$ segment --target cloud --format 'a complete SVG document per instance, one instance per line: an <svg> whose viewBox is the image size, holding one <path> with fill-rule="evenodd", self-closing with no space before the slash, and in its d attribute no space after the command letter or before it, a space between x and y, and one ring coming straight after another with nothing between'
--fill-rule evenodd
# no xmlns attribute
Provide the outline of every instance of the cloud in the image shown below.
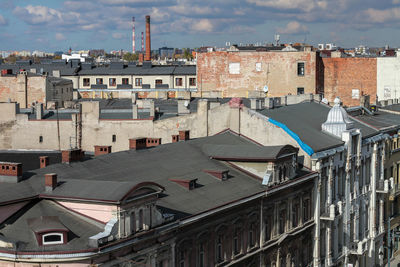
<svg viewBox="0 0 400 267"><path fill-rule="evenodd" d="M23 19L23 20L29 24L41 24L51 22L57 20L61 20L62 14L61 16L61 12L51 8L44 6L35 6L29 5L25 7L21 7L17 6L14 10L14 14L18 16Z"/></svg>
<svg viewBox="0 0 400 267"><path fill-rule="evenodd" d="M321 9L325 9L328 5L327 1L313 0L247 0L248 3L254 4L257 6L267 7L279 9L297 9L308 12L312 10L317 8Z"/></svg>
<svg viewBox="0 0 400 267"><path fill-rule="evenodd" d="M191 29L198 32L212 32L214 28L214 26L212 22L208 19L201 19L201 20L193 22L191 26Z"/></svg>
<svg viewBox="0 0 400 267"><path fill-rule="evenodd" d="M56 33L55 35L55 39L59 41L61 41L66 40L66 36L65 38L64 34L60 33Z"/></svg>
<svg viewBox="0 0 400 267"><path fill-rule="evenodd" d="M112 36L114 39L124 39L126 37L125 34L121 33L113 33Z"/></svg>
<svg viewBox="0 0 400 267"><path fill-rule="evenodd" d="M288 23L285 28L278 28L277 31L278 33L283 34L300 34L309 33L309 32L308 28L304 25L302 25L298 22L296 21L292 21Z"/></svg>
<svg viewBox="0 0 400 267"><path fill-rule="evenodd" d="M400 8L394 8L381 10L370 8L364 12L365 17L363 18L367 21L371 23L384 23L386 22L400 20Z"/></svg>
<svg viewBox="0 0 400 267"><path fill-rule="evenodd" d="M4 26L8 25L8 21L1 15L0 16L0 26Z"/></svg>

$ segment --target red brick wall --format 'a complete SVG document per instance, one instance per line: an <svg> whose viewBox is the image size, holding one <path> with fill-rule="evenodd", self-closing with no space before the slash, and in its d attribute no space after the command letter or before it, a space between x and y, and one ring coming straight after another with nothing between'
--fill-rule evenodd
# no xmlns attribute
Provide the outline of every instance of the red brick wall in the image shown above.
<svg viewBox="0 0 400 267"><path fill-rule="evenodd" d="M370 95L370 102L375 102L377 91L377 62L376 58L323 58L324 72L323 71L324 79L324 95L330 103L333 103L334 97L339 96L345 106L356 106L360 105L360 99L352 99L352 89L359 89L360 95Z"/></svg>
<svg viewBox="0 0 400 267"><path fill-rule="evenodd" d="M269 91L268 96L275 97L290 94L297 94L297 87L303 87L305 93L316 93L316 52L257 52L218 52L198 53L197 58L197 73L198 89L205 93L208 91L220 91L224 97L247 97L247 92L257 90L261 92L265 85L268 85ZM240 63L240 74L229 74L229 63ZM297 62L305 62L305 76L298 76L297 68ZM256 63L261 63L261 71L256 70Z"/></svg>
<svg viewBox="0 0 400 267"><path fill-rule="evenodd" d="M0 175L9 176L22 176L22 164L18 163L11 163L4 162L0 163Z"/></svg>

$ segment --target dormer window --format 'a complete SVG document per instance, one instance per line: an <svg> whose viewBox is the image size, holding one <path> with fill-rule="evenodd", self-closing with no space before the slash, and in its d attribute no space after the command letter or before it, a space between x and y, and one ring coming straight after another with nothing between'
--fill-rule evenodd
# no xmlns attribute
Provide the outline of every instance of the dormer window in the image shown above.
<svg viewBox="0 0 400 267"><path fill-rule="evenodd" d="M64 244L64 234L62 233L48 233L42 235L42 244L45 245L49 245Z"/></svg>

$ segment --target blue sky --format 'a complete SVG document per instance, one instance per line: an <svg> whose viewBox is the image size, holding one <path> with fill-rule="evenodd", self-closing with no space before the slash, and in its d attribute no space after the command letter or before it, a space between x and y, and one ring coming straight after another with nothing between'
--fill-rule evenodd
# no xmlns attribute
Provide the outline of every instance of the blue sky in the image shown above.
<svg viewBox="0 0 400 267"><path fill-rule="evenodd" d="M238 43L273 42L274 34L279 33L283 42L307 42L315 45L319 43L334 43L343 47L352 47L362 44L370 46L383 46L387 44L393 47L400 46L400 0L228 0L67 0L21 0L17 1L7 0L0 0L0 50L42 50L46 51L67 50L70 46L74 49L90 49L103 48L107 50L131 50L131 17L136 16L136 47L140 48L140 32L145 30L145 15L151 15L152 49L163 46L176 47L197 47L205 45L224 46L225 42Z"/></svg>

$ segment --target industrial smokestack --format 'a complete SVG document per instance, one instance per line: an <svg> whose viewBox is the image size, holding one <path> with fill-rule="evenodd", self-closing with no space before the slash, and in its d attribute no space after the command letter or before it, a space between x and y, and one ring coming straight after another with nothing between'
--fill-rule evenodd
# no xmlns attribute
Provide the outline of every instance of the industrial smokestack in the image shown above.
<svg viewBox="0 0 400 267"><path fill-rule="evenodd" d="M141 51L144 52L144 32L141 32Z"/></svg>
<svg viewBox="0 0 400 267"><path fill-rule="evenodd" d="M145 57L145 61L150 61L151 59L151 44L150 27L150 17L148 14L146 17L146 48Z"/></svg>
<svg viewBox="0 0 400 267"><path fill-rule="evenodd" d="M132 53L135 53L135 17L132 17Z"/></svg>

